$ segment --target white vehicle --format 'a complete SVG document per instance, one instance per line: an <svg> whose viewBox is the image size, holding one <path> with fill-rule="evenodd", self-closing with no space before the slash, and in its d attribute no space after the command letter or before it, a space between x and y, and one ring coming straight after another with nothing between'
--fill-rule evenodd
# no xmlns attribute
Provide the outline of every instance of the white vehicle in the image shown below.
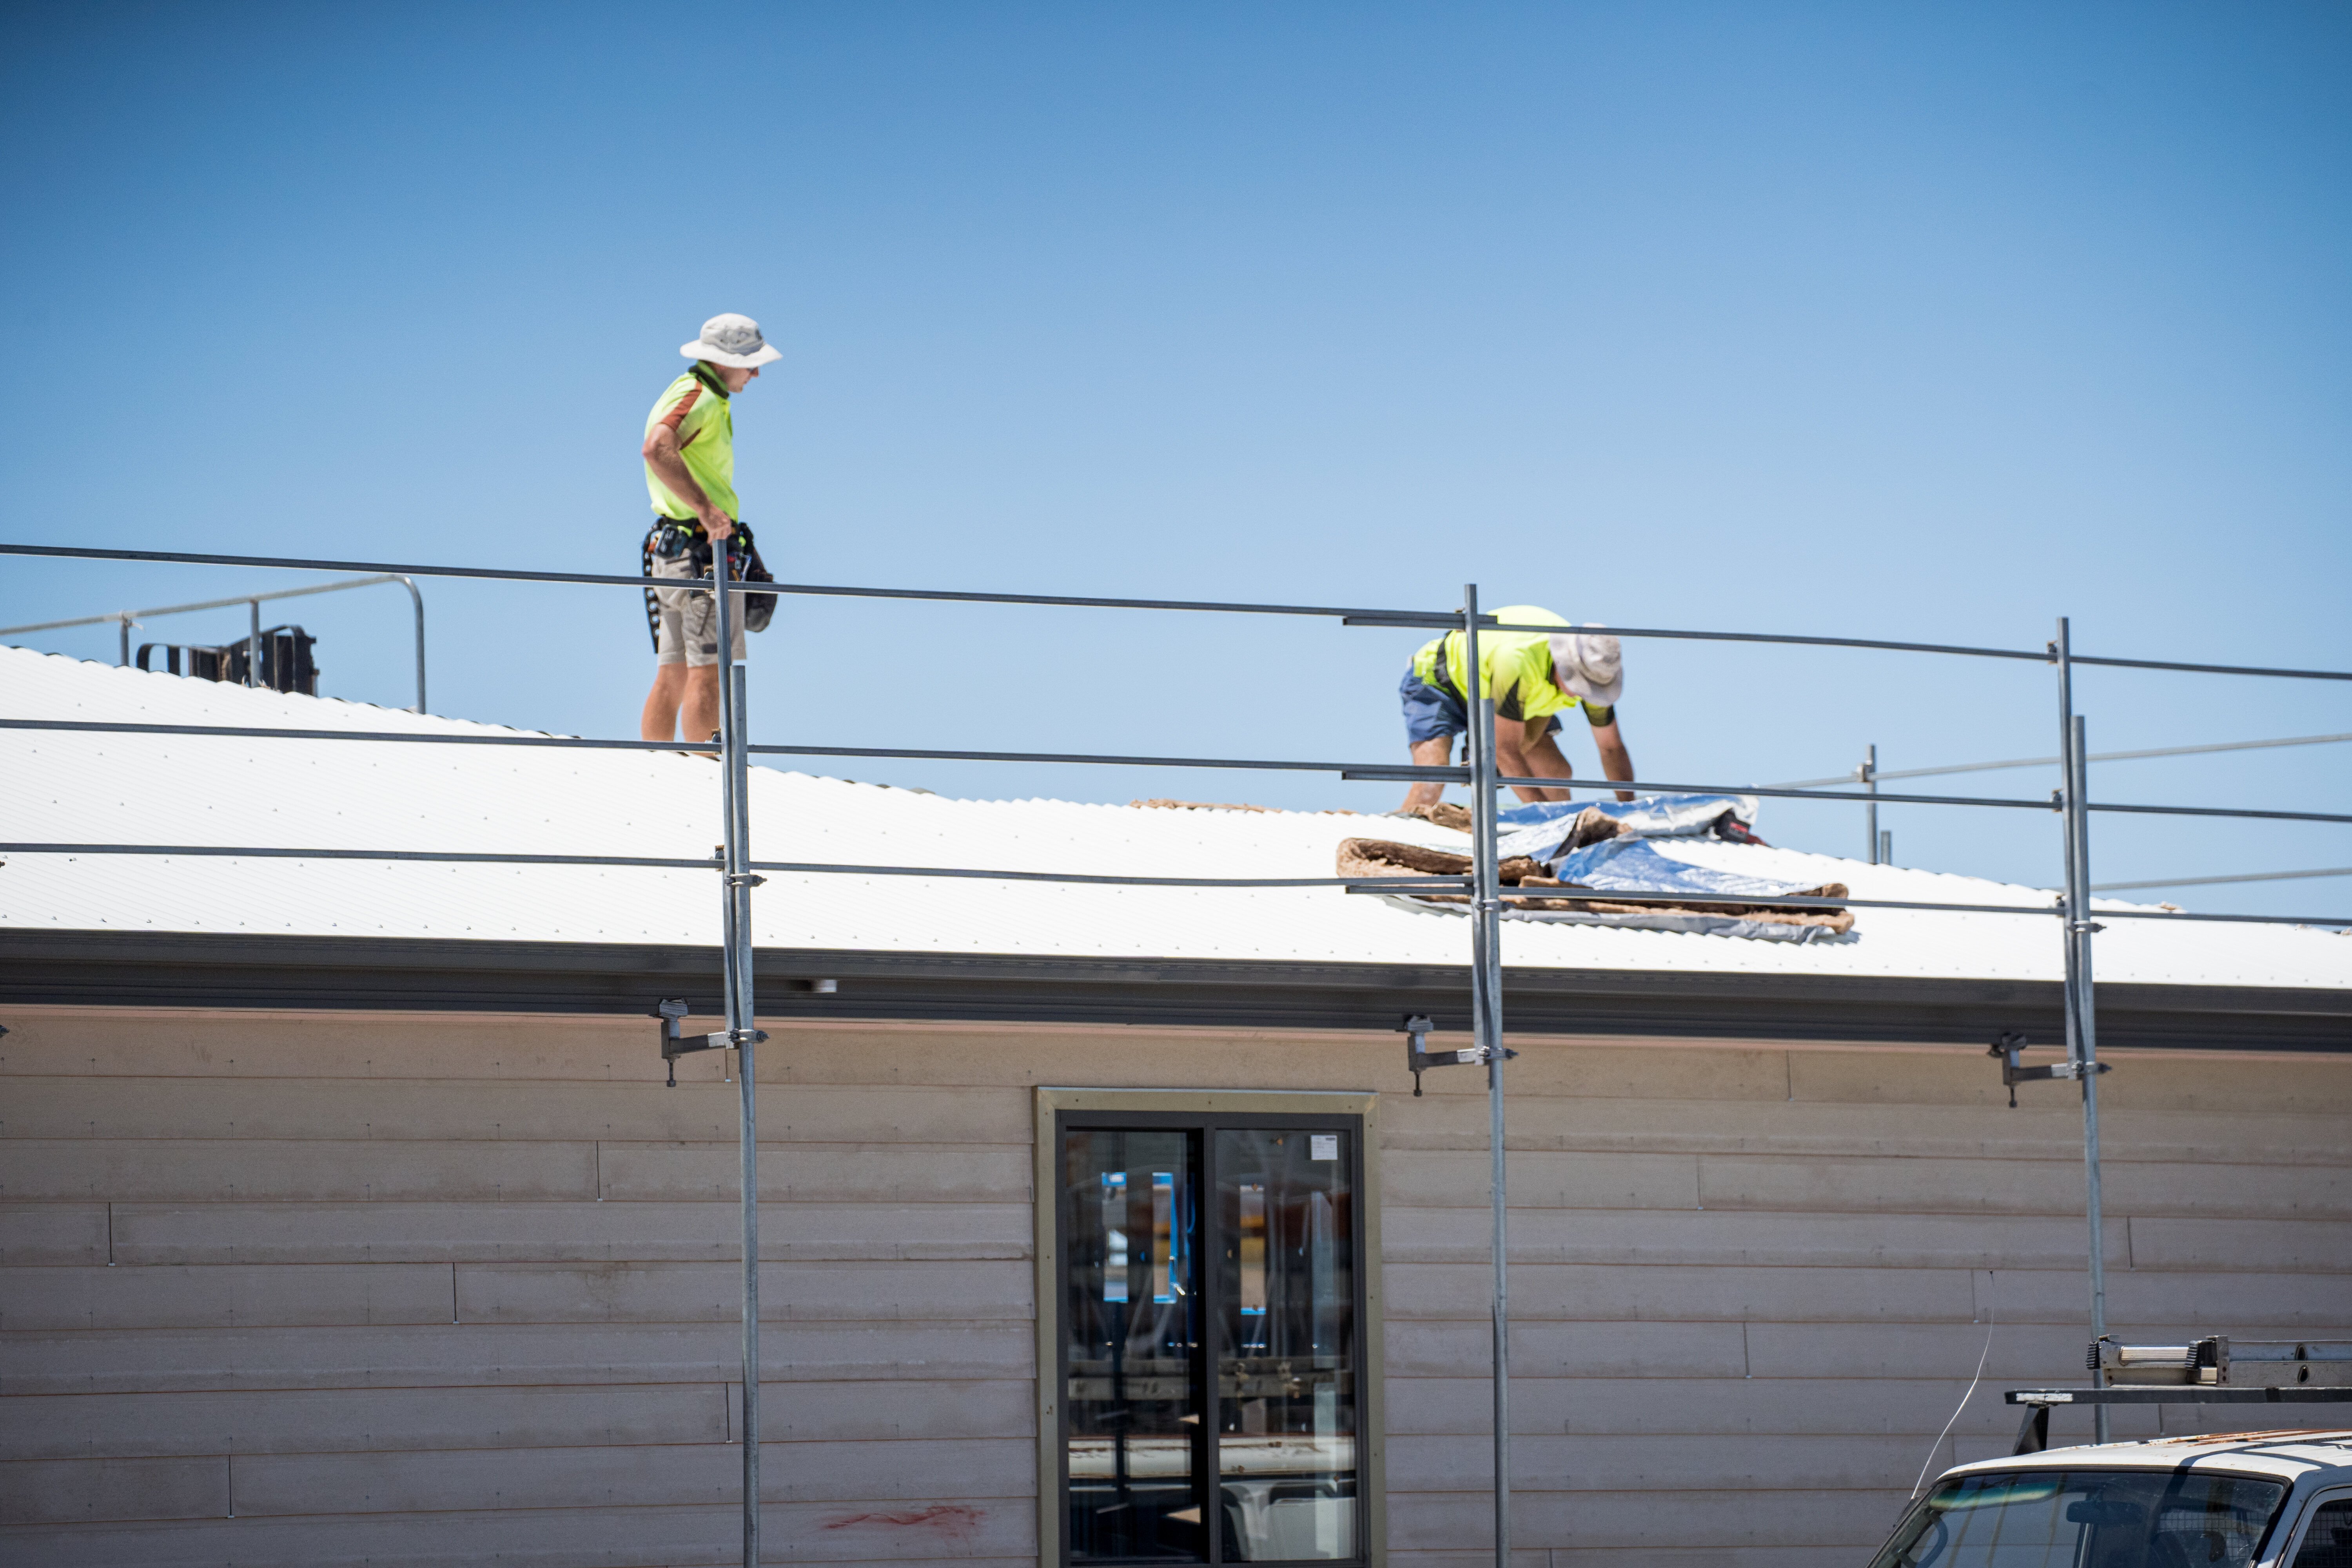
<svg viewBox="0 0 2352 1568"><path fill-rule="evenodd" d="M2352 1568L2352 1429L2210 1435L2062 1448L1954 1467L1908 1510L1872 1568Z"/></svg>
<svg viewBox="0 0 2352 1568"><path fill-rule="evenodd" d="M2005 1402L2029 1411L2012 1456L1954 1467L1907 1510L1872 1568L2352 1568L2352 1429L2273 1430L2045 1448L2053 1406L2190 1404L2352 1404L2352 1342L2249 1342L2218 1335L2186 1345L2126 1345L2103 1336L2089 1346L2085 1366L2101 1379L2093 1388L2013 1390Z"/></svg>

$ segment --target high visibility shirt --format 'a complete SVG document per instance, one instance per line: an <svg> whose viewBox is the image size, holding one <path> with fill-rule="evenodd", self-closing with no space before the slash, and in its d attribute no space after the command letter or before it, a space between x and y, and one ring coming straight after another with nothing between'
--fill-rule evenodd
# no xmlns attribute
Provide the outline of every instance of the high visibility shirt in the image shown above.
<svg viewBox="0 0 2352 1568"><path fill-rule="evenodd" d="M709 500L731 519L740 520L740 504L733 485L734 466L730 402L723 378L699 361L666 388L646 419L644 435L649 439L657 426L667 425L673 430L684 465ZM654 510L658 515L679 521L696 521L694 510L669 490L648 462L646 476Z"/></svg>
<svg viewBox="0 0 2352 1568"><path fill-rule="evenodd" d="M1548 634L1537 632L1500 632L1481 628L1478 639L1480 676L1477 696L1493 695L1498 721L1518 721L1546 717L1575 707L1578 698L1557 684ZM1474 700L1466 682L1465 633L1456 630L1423 647L1412 658L1412 672L1426 684L1450 688L1468 703ZM1491 612L1501 623L1567 626L1571 624L1556 614L1538 606L1515 605Z"/></svg>

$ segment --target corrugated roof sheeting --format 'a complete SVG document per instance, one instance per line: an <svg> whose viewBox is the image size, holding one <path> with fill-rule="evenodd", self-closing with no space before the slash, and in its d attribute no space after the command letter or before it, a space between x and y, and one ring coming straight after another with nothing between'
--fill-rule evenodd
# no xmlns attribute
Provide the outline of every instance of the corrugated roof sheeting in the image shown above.
<svg viewBox="0 0 2352 1568"><path fill-rule="evenodd" d="M708 760L655 753L1 731L0 807L8 840L709 857L719 837L719 779ZM20 928L671 943L716 942L719 905L712 879L690 870L173 857L15 855L0 876L0 924ZM932 952L1447 964L1465 961L1466 922L1339 890L1139 889L874 876L772 875L753 900L761 946ZM1465 837L1418 822L1341 815L1147 809L1050 801L965 801L758 767L752 772L752 849L759 859L1179 876L1331 876L1339 840L1362 835L1464 848ZM2029 917L1863 909L1851 942L1798 946L1657 931L1507 923L1505 955L1511 966L2033 980L2057 979L2060 944L2052 921ZM467 733L493 728L0 648L0 710L12 717ZM2147 984L2352 986L2352 939L2288 928L2128 920L2111 923L2097 945L2101 979ZM1675 841L1670 851L1706 864L1851 887L1854 897L1985 904L2042 904L2046 893L1980 879L1707 841Z"/></svg>

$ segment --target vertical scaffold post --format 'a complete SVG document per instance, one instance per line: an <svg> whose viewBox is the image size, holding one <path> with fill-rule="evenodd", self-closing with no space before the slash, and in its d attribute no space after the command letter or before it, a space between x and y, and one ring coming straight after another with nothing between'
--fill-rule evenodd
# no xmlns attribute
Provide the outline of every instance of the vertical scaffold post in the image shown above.
<svg viewBox="0 0 2352 1568"><path fill-rule="evenodd" d="M745 674L732 660L733 629L742 610L731 589L730 545L714 542L712 573L719 675L724 840L721 852L724 995L728 1033L738 1055L741 1255L742 1561L746 1568L757 1568L760 1557L760 1331L756 1077L756 1031L750 896L753 879L749 870L747 710Z"/></svg>
<svg viewBox="0 0 2352 1568"><path fill-rule="evenodd" d="M1465 687L1469 699L1473 813L1472 981L1475 1040L1488 1068L1491 1209L1493 1405L1495 1487L1495 1549L1496 1568L1508 1568L1510 1549L1510 1500L1507 1202L1503 1030L1500 958L1495 711L1492 693L1484 685L1479 647L1477 589L1474 584L1465 588Z"/></svg>
<svg viewBox="0 0 2352 1568"><path fill-rule="evenodd" d="M1880 832L1878 826L1878 808L1874 798L1878 791L1876 747L1874 742L1867 747L1864 762L1856 770L1872 799L1865 806L1865 862L1871 864L1880 863Z"/></svg>
<svg viewBox="0 0 2352 1568"><path fill-rule="evenodd" d="M261 686L261 617L259 609L260 598L248 599L249 620L247 687L256 688Z"/></svg>
<svg viewBox="0 0 2352 1568"><path fill-rule="evenodd" d="M2098 927L2093 920L2089 890L2086 731L2084 716L2074 716L2072 740L2074 866L2077 893L2070 901L2068 925L2074 942L2080 1081L2084 1122L2091 1333L2095 1340L2106 1333L2104 1261L2102 1168L2098 1097L2099 1064L2096 1053L2096 1016L2092 939ZM2111 1438L2111 1405L2094 1406L2095 1432L2098 1443ZM2106 1378L2103 1369L2095 1375L2095 1385L2104 1387Z"/></svg>
<svg viewBox="0 0 2352 1568"><path fill-rule="evenodd" d="M2087 756L2084 719L2074 712L2072 695L2070 621L2061 616L2052 649L2058 673L2062 726L2063 816L2064 889L2062 900L2063 940L2064 1017L2068 1058L2081 1088L2086 1183L2086 1228L2090 1332L2095 1340L2105 1334L2103 1215L2095 1042L2095 1017L2091 938L2096 928L2090 919L2087 816ZM2110 1406L2094 1405L2095 1438L2104 1444L2111 1436ZM2090 1370L2094 1386L2105 1387L2105 1373L2095 1365Z"/></svg>

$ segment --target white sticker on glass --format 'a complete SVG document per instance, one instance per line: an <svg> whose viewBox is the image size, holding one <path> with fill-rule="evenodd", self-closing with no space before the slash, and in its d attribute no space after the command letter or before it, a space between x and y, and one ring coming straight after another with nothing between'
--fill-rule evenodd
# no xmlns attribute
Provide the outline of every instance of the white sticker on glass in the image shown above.
<svg viewBox="0 0 2352 1568"><path fill-rule="evenodd" d="M1339 1156L1339 1139L1338 1133L1311 1133L1310 1138L1310 1156L1313 1161L1337 1161Z"/></svg>

